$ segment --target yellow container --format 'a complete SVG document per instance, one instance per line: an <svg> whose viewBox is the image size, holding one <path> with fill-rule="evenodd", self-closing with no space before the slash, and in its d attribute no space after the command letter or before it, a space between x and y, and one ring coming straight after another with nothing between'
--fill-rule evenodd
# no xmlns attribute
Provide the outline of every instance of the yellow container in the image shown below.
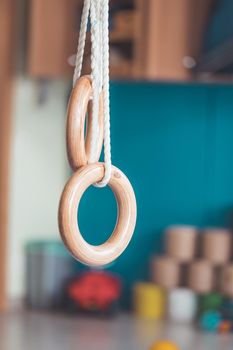
<svg viewBox="0 0 233 350"><path fill-rule="evenodd" d="M165 313L165 293L162 288L161 288L155 284L151 283L138 283L134 285L133 300L134 311L137 316L142 318L153 319L162 319Z"/></svg>

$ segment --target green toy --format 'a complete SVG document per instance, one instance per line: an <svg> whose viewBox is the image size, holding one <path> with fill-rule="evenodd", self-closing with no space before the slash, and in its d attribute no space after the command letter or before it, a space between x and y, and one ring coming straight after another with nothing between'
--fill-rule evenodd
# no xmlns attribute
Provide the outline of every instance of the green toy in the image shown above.
<svg viewBox="0 0 233 350"><path fill-rule="evenodd" d="M219 311L222 306L224 302L224 298L221 294L217 293L208 293L210 294L203 295L199 297L199 310L200 314L201 314L207 311Z"/></svg>

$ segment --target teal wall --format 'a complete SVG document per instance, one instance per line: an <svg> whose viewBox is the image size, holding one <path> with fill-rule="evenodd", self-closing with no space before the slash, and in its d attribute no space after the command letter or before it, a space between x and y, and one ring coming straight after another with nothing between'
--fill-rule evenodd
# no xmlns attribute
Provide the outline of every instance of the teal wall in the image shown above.
<svg viewBox="0 0 233 350"><path fill-rule="evenodd" d="M173 224L191 224L200 226L213 225L224 225L226 221L226 214L232 208L233 200L233 86L183 85L177 85L138 83L113 83L111 87L111 110L112 152L113 164L121 168L127 175L133 184L136 194L138 206L138 219L134 238L126 251L110 268L119 273L124 279L127 287L135 279L147 278L148 273L148 260L151 255L161 249L161 233L166 226ZM80 226L86 237L91 243L100 243L107 238L113 229L116 216L115 201L109 189L89 189L81 202L79 221Z"/></svg>

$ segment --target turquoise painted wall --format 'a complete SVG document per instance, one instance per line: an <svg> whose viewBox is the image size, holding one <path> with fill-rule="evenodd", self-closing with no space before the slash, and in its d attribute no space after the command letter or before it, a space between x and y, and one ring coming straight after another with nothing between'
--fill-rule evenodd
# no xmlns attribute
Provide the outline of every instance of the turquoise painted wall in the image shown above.
<svg viewBox="0 0 233 350"><path fill-rule="evenodd" d="M138 219L134 238L126 251L110 268L122 275L128 288L134 279L146 278L148 274L148 259L152 254L161 250L161 233L166 226L173 224L191 224L200 226L213 225L223 225L226 221L225 215L231 208L233 204L233 86L183 85L177 85L138 83L112 83L111 89L112 149L113 164L120 167L127 175L135 188L138 206ZM81 202L79 224L87 239L93 243L101 243L108 237L114 226L116 215L115 202L110 190L91 188L86 194Z"/></svg>

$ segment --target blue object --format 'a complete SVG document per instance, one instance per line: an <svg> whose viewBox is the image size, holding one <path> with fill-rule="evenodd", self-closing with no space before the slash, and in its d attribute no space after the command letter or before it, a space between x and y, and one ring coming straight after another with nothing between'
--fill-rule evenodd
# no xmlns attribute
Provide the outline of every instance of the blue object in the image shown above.
<svg viewBox="0 0 233 350"><path fill-rule="evenodd" d="M208 311L208 312L203 313L201 317L200 316L200 321L199 321L201 329L212 332L217 332L219 326L222 320L221 315L219 312L212 311Z"/></svg>
<svg viewBox="0 0 233 350"><path fill-rule="evenodd" d="M220 312L221 310L222 315L225 320L233 321L233 300L227 300L222 306Z"/></svg>

